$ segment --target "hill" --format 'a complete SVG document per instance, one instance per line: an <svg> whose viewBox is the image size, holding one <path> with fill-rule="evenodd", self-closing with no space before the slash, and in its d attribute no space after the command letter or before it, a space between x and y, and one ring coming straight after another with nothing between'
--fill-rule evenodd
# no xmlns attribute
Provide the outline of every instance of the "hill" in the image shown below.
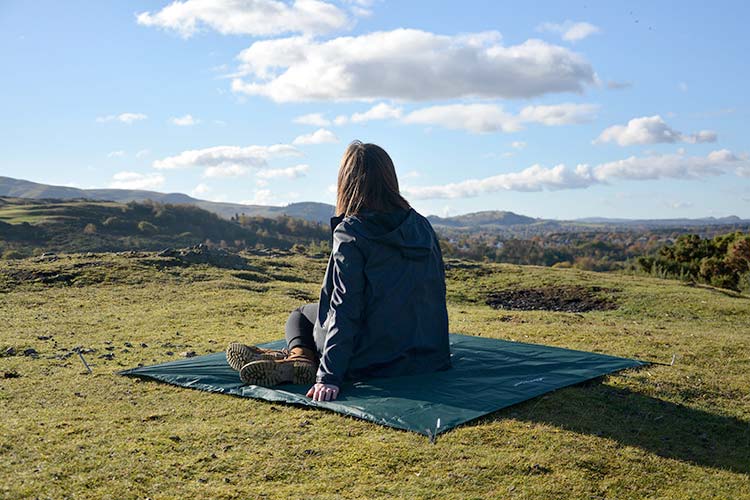
<svg viewBox="0 0 750 500"><path fill-rule="evenodd" d="M582 498L667 499L750 498L748 431L750 424L748 357L750 350L750 298L719 289L686 285L676 281L564 269L447 261L447 296L452 332L607 353L662 363L561 390L500 411L446 433L433 445L424 437L323 411L225 396L117 376L122 368L177 359L185 352L220 352L232 340L257 343L281 338L288 313L303 302L316 300L326 261L298 255L269 258L241 254L243 269L226 269L205 264L185 265L171 257L142 253L65 256L0 263L0 448L0 498L354 498L529 499ZM488 299L509 290L528 299L536 291L578 287L617 306L588 312L498 309L487 304ZM80 351L92 368L89 375L76 352Z"/></svg>
<svg viewBox="0 0 750 500"><path fill-rule="evenodd" d="M335 206L317 202L299 202L281 206L250 205L202 200L180 193L164 193L141 190L107 189L81 189L63 186L55 186L0 176L0 196L36 199L52 198L62 200L85 199L91 200L125 202L150 200L161 203L194 205L228 219L240 214L272 218L286 216L326 224L334 213ZM570 220L563 220L534 218L507 211L489 210L448 217L431 215L427 217L435 227L445 231L457 231L472 232L493 231L514 237L519 236L527 237L561 230L568 231L596 230L603 231L631 229L642 230L661 228L694 228L717 226L726 226L731 229L750 224L750 220L732 216L718 218L712 217L693 219L635 219L592 217Z"/></svg>
<svg viewBox="0 0 750 500"><path fill-rule="evenodd" d="M85 200L69 200L0 198L0 254L7 258L10 251L15 257L46 252L64 252L152 250L203 243L209 245L237 248L267 247L287 249L296 244L316 246L329 239L329 230L320 224L287 217L271 218L243 216L231 221L193 205L165 204L151 201L122 203Z"/></svg>
<svg viewBox="0 0 750 500"><path fill-rule="evenodd" d="M507 211L483 211L448 217L440 217L433 215L427 217L435 227L444 226L454 228L481 228L489 226L505 226L531 224L543 220L520 215Z"/></svg>
<svg viewBox="0 0 750 500"><path fill-rule="evenodd" d="M232 203L215 202L197 199L181 193L164 193L142 190L110 189L83 189L43 184L0 176L0 196L17 198L66 200L83 199L99 201L112 201L124 203L132 201L140 202L150 200L161 203L194 205L228 219L238 214L268 217L289 216L315 222L327 223L333 214L333 206L324 203L310 202L293 203L286 206L249 205Z"/></svg>

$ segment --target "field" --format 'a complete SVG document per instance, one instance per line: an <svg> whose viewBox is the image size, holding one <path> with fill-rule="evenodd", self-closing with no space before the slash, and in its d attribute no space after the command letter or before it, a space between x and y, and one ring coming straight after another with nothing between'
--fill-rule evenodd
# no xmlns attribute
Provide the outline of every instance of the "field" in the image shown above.
<svg viewBox="0 0 750 500"><path fill-rule="evenodd" d="M268 257L247 255L241 270L187 262L150 253L65 255L0 263L0 496L6 498L389 498L480 499L613 498L750 499L750 297L724 290L647 277L537 267L451 261L447 273L451 331L607 353L661 363L562 390L495 413L444 434L433 445L426 438L323 411L210 394L116 375L123 368L180 358L184 352L209 353L223 350L228 341L262 342L281 338L288 311L302 303L316 300L326 261L301 255ZM505 291L574 286L616 306L585 312L494 309L486 303L487 296ZM82 349L93 373L87 373L75 350Z"/></svg>

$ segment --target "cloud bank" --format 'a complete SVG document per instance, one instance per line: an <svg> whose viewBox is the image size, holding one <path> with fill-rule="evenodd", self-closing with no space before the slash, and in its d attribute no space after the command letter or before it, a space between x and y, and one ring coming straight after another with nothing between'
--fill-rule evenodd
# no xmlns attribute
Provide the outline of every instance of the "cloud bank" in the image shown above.
<svg viewBox="0 0 750 500"><path fill-rule="evenodd" d="M536 191L586 188L598 184L606 184L613 180L699 179L724 174L734 167L736 175L750 174L750 160L724 149L711 152L706 156L689 157L682 154L654 155L643 157L631 157L621 160L599 164L593 167L582 163L571 169L563 164L548 168L538 165L533 165L519 172L506 173L480 179L470 179L451 184L417 187L407 187L402 190L407 197L418 199L457 198L472 197L502 191Z"/></svg>
<svg viewBox="0 0 750 500"><path fill-rule="evenodd" d="M566 41L575 42L584 39L591 35L601 32L600 28L587 22L575 22L568 20L562 23L553 23L547 22L542 24L537 27L537 31L544 32L551 32L560 34L562 39Z"/></svg>
<svg viewBox="0 0 750 500"><path fill-rule="evenodd" d="M185 151L177 155L154 161L152 166L157 169L163 170L189 168L197 167L204 168L203 176L207 178L216 177L231 177L245 175L251 168L262 168L267 166L269 159L277 157L298 156L302 154L295 147L285 144L278 144L270 146L259 146L255 145L246 147L234 146L219 146L195 150Z"/></svg>
<svg viewBox="0 0 750 500"><path fill-rule="evenodd" d="M296 0L291 3L274 0L187 0L173 2L157 12L144 12L137 15L137 23L145 26L156 27L175 32L184 38L188 38L205 29L211 29L225 35L273 36L288 33L299 33L312 35L326 33L346 27L350 21L346 13L333 3L317 0Z"/></svg>
<svg viewBox="0 0 750 500"><path fill-rule="evenodd" d="M673 129L658 115L631 119L626 125L614 125L604 130L594 142L595 144L613 142L621 146L626 146L640 144L673 143L679 142L692 143L705 143L716 142L717 134L713 131L705 130L692 134L683 134Z"/></svg>
<svg viewBox="0 0 750 500"><path fill-rule="evenodd" d="M244 94L265 96L279 102L327 100L340 101L391 99L414 101L471 97L494 98L526 98L559 92L580 92L595 81L595 74L590 64L580 55L566 48L531 39L519 45L503 46L499 32L484 32L453 36L436 34L414 29L398 29L355 36L340 37L321 42L306 36L257 41L238 55L240 63L238 75L232 82L233 91Z"/></svg>

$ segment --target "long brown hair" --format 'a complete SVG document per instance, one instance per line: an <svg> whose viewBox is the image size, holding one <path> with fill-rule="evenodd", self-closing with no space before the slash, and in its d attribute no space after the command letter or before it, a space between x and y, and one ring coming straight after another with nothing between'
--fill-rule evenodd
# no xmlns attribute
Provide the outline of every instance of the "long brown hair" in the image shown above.
<svg viewBox="0 0 750 500"><path fill-rule="evenodd" d="M393 161L384 149L376 145L355 140L347 148L343 155L338 175L336 210L336 214L347 216L357 214L362 210L380 211L384 212L393 211L400 208L409 209L411 205L400 195L398 182Z"/></svg>

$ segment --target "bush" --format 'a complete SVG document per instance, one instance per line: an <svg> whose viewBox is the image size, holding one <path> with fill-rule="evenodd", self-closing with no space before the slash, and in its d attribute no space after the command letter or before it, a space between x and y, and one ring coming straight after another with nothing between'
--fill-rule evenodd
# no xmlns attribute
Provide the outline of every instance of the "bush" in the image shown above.
<svg viewBox="0 0 750 500"><path fill-rule="evenodd" d="M95 224L91 223L89 223L84 227L83 232L85 234L89 235L96 234L97 232L97 228Z"/></svg>
<svg viewBox="0 0 750 500"><path fill-rule="evenodd" d="M22 259L26 257L23 253L18 250L12 249L10 249L3 252L2 257L5 260L13 260Z"/></svg>
<svg viewBox="0 0 750 500"><path fill-rule="evenodd" d="M146 234L154 234L158 232L158 227L155 225L147 221L140 221L137 226L139 231L140 231Z"/></svg>

